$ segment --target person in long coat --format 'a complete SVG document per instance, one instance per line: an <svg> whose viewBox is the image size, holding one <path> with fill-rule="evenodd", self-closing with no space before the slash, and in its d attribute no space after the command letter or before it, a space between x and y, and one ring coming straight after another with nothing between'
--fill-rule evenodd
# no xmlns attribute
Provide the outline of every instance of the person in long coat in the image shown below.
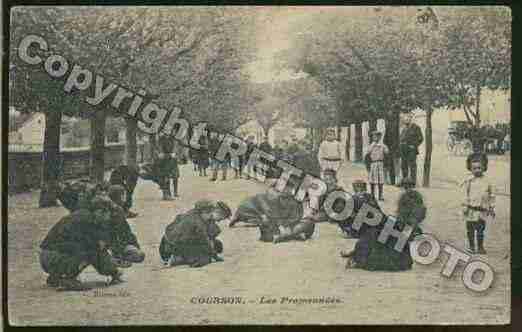
<svg viewBox="0 0 522 332"><path fill-rule="evenodd" d="M426 210L421 195L413 189L415 185L414 180L407 178L402 180L401 185L404 189L399 200L398 213L395 229L402 231L406 225L413 227L413 231L403 249L399 252L394 249L396 238L390 237L385 244L378 241L378 237L384 226L386 218L377 226L370 226L363 224L359 230L360 236L353 251L349 253L341 252L341 256L348 258L346 268L360 268L372 271L402 271L411 269L413 262L409 248L409 244L415 236L423 233L419 225L426 216Z"/></svg>
<svg viewBox="0 0 522 332"><path fill-rule="evenodd" d="M418 125L413 122L413 114L406 114L404 117L405 121L405 125L400 134L400 146L399 144L400 152L401 164L402 178L410 178L416 185L417 177L417 156L420 152L418 150L423 141L423 136L422 131Z"/></svg>

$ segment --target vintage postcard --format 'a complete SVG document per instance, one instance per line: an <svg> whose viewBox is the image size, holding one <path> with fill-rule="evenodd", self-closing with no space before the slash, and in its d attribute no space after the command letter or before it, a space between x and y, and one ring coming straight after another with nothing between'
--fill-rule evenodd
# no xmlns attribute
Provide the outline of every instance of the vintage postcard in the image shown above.
<svg viewBox="0 0 522 332"><path fill-rule="evenodd" d="M7 221L3 224L7 251L7 323L13 326L195 325L509 324L511 317L510 178L511 150L511 12L508 7L368 6L257 6L41 6L15 6L9 11L8 100L4 102L8 134Z"/></svg>

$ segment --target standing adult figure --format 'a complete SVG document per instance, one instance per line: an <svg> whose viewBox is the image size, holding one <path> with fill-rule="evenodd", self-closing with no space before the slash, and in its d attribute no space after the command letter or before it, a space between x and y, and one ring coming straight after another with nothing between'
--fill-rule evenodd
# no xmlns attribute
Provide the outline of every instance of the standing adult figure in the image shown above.
<svg viewBox="0 0 522 332"><path fill-rule="evenodd" d="M417 155L419 154L418 149L423 141L423 135L419 126L413 122L413 114L408 114L404 116L405 124L400 134L400 152L401 164L402 178L410 178L416 186L417 176Z"/></svg>

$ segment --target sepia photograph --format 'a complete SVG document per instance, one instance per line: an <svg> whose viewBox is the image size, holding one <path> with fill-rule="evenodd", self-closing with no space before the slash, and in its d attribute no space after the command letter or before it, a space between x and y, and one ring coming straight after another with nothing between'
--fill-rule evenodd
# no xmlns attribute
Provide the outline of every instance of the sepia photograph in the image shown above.
<svg viewBox="0 0 522 332"><path fill-rule="evenodd" d="M3 323L12 326L350 325L500 325L511 323L511 118L512 16L510 7L499 6L14 6L4 15L9 21L5 93L3 104L5 206L7 219L2 221L6 285Z"/></svg>

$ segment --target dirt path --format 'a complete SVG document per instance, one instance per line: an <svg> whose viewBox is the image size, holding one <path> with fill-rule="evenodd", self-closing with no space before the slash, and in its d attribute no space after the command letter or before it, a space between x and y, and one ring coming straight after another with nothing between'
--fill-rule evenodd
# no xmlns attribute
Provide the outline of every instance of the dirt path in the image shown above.
<svg viewBox="0 0 522 332"><path fill-rule="evenodd" d="M49 228L67 212L62 208L37 209L37 192L9 197L8 251L9 319L13 325L110 325L247 324L383 324L404 323L419 324L442 323L505 323L509 320L510 290L510 250L509 197L498 197L497 220L486 231L487 256L483 258L496 270L494 286L484 294L478 294L466 289L461 280L461 266L450 280L439 274L446 257L428 266L415 265L412 271L394 273L345 270L339 250L352 248L356 241L344 239L333 224L320 224L312 241L301 243L268 244L259 242L256 228L241 227L230 229L222 223L225 261L199 269L184 267L159 271L158 243L165 227L178 212L189 209L197 199L205 197L226 200L234 209L242 198L264 190L263 186L244 180L210 183L208 179L194 176L189 166L184 166L181 190L182 199L172 202L160 202L160 193L152 183L140 182L135 195L136 209L140 216L130 221L147 255L145 262L126 270L126 283L107 288L103 284L104 278L99 276L90 268L81 275L82 280L98 288L93 291L75 293L59 292L45 287L45 275L39 267L37 247ZM446 189L422 190L430 208L425 230L460 248L464 247L464 227L457 214L458 192ZM305 304L281 303L281 297L305 299L321 297L333 298L334 304ZM353 178L365 175L361 166L343 169L340 182L348 189ZM204 304L192 303L209 297L236 297L241 299L241 304ZM386 186L385 212L393 213L398 195L398 188ZM262 297L265 302L274 299L276 303L260 303Z"/></svg>

